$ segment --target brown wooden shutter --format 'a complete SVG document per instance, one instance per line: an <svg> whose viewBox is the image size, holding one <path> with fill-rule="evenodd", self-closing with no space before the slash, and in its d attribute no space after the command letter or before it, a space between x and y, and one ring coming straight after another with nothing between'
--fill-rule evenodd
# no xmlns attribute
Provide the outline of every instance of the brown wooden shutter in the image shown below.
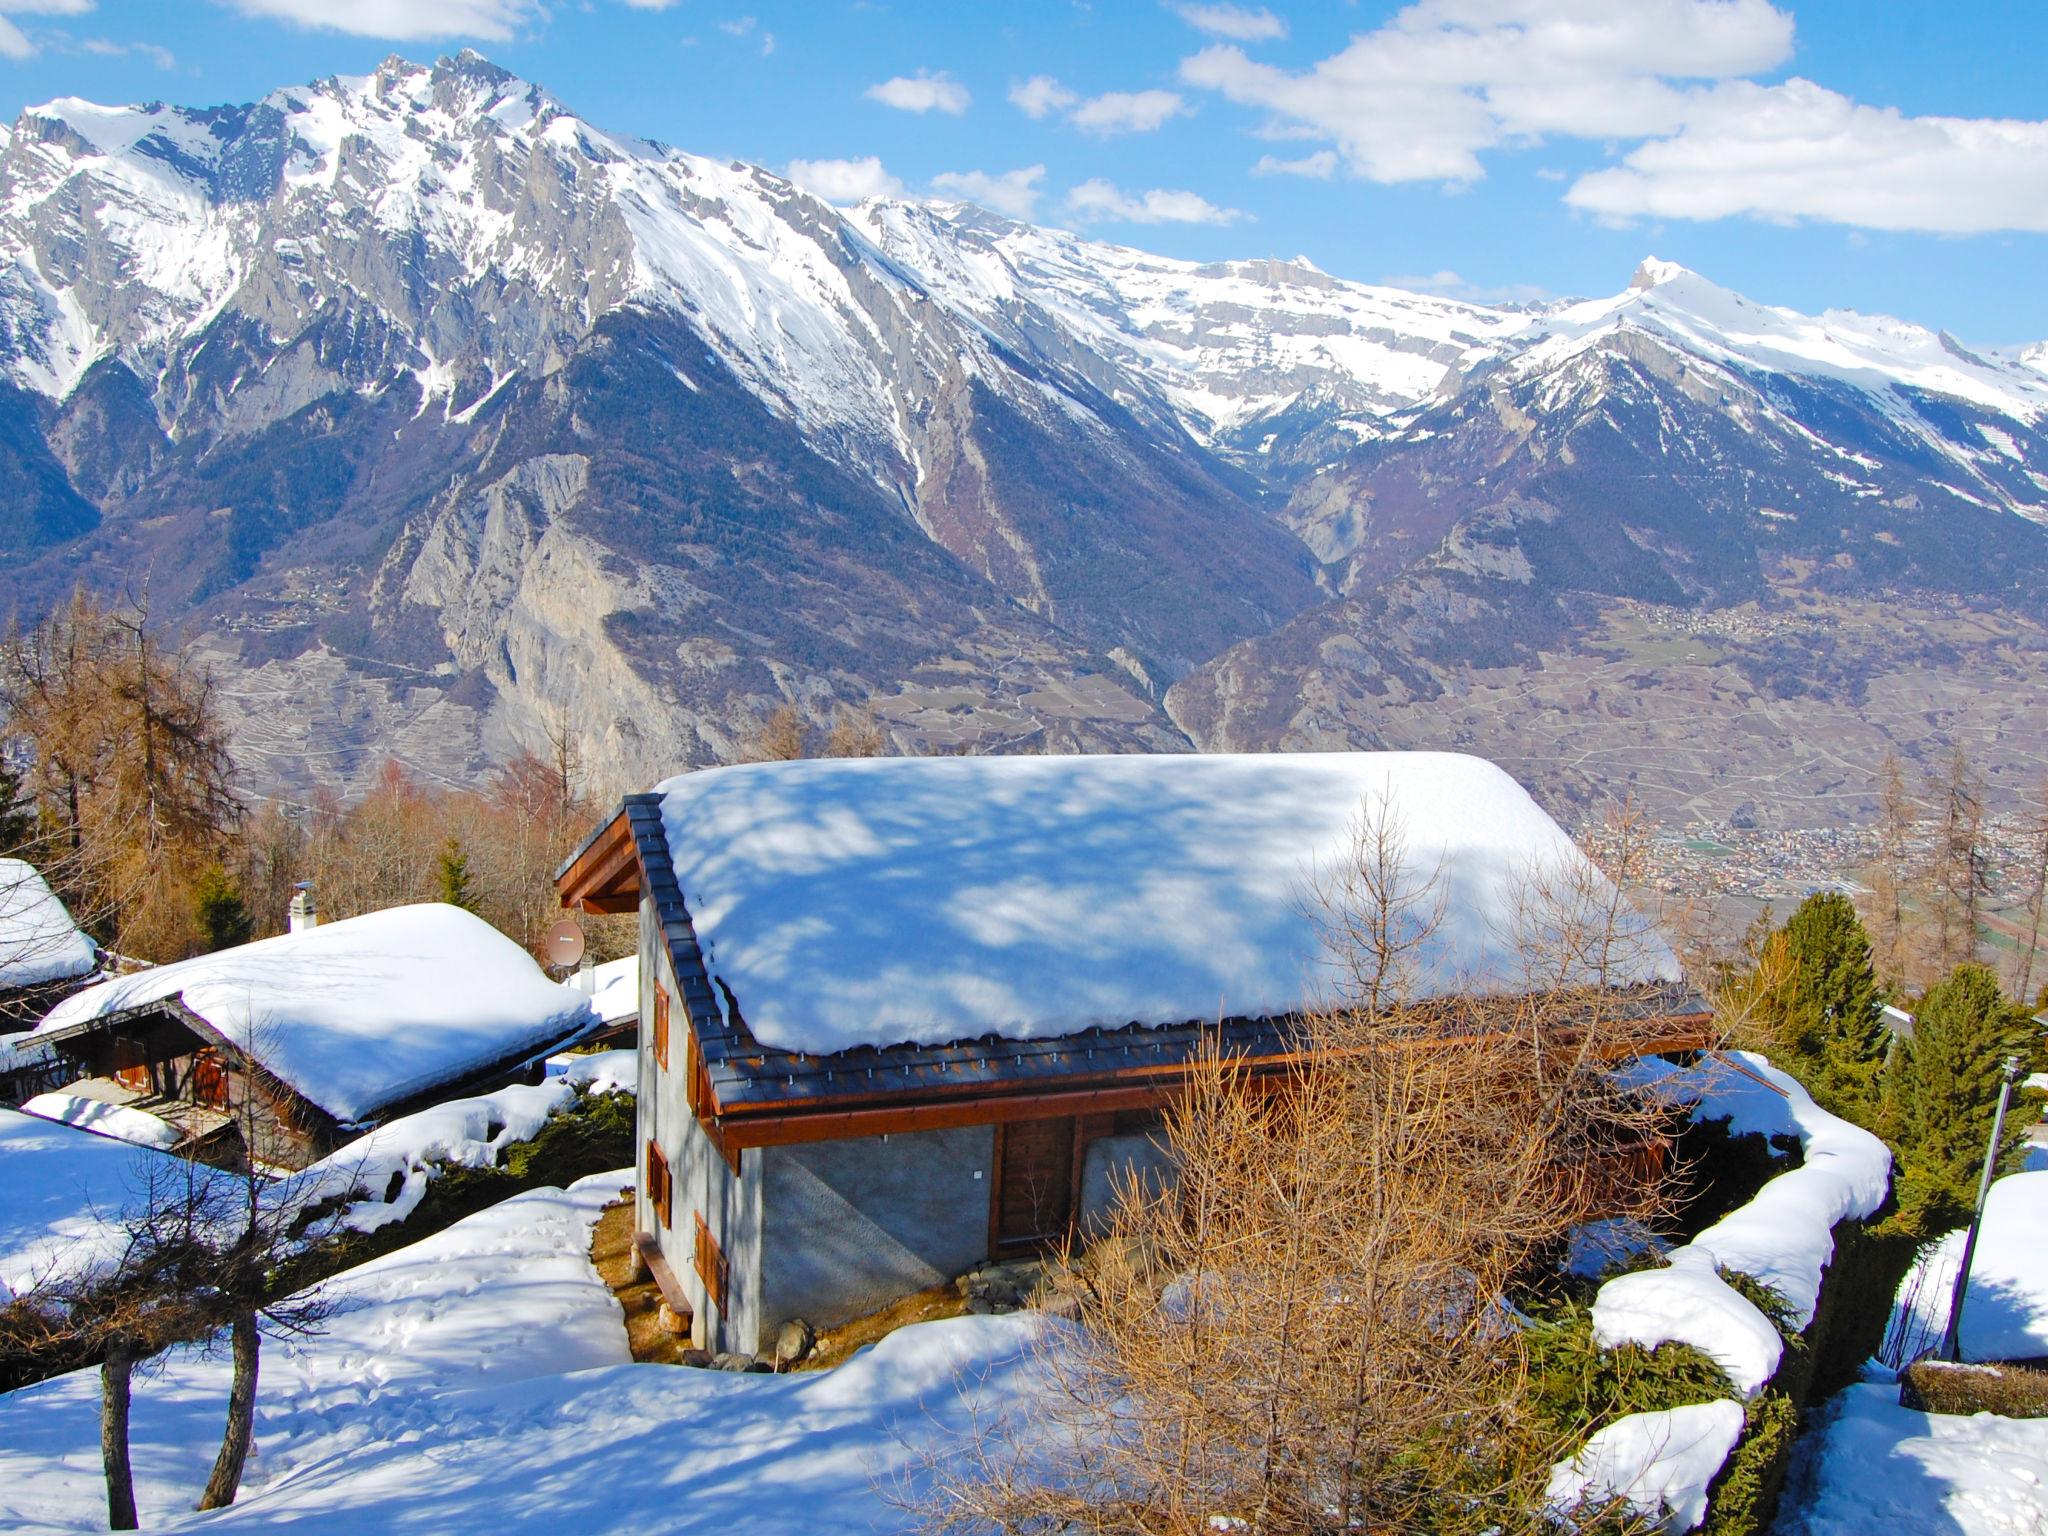
<svg viewBox="0 0 2048 1536"><path fill-rule="evenodd" d="M673 1191L672 1178L667 1160L658 1144L651 1138L647 1144L647 1195L661 1227L672 1228L672 1209Z"/></svg>
<svg viewBox="0 0 2048 1536"><path fill-rule="evenodd" d="M727 1261L701 1214L693 1213L695 1228L695 1248L694 1257L696 1272L705 1286L708 1297L721 1313L725 1311L729 1273Z"/></svg>
<svg viewBox="0 0 2048 1536"><path fill-rule="evenodd" d="M669 996L666 986L658 983L655 993L653 1011L653 1046L655 1058L660 1069L667 1070L669 1063L669 1047L670 1015Z"/></svg>

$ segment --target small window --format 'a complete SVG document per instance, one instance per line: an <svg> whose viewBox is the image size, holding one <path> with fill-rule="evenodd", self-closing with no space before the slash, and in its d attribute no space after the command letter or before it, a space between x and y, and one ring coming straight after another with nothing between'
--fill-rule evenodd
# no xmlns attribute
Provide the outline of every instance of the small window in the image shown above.
<svg viewBox="0 0 2048 1536"><path fill-rule="evenodd" d="M659 1145L651 1138L647 1144L647 1196L659 1224L663 1229L672 1227L673 1185L669 1165Z"/></svg>
<svg viewBox="0 0 2048 1536"><path fill-rule="evenodd" d="M695 1268L711 1302L723 1312L726 1306L729 1271L727 1261L713 1235L700 1214L693 1213L695 1228Z"/></svg>
<svg viewBox="0 0 2048 1536"><path fill-rule="evenodd" d="M653 1051L659 1069L666 1070L669 1065L669 1044L670 1018L669 995L665 986L658 984L653 1003Z"/></svg>

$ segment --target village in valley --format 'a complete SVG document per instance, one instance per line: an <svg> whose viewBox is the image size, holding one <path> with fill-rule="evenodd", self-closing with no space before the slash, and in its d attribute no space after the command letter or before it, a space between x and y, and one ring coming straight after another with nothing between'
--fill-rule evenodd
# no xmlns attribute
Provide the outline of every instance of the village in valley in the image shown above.
<svg viewBox="0 0 2048 1536"><path fill-rule="evenodd" d="M1997 346L1865 310L1953 301L1975 332L2035 323L1983 253L2042 255L2048 152L2026 37L1802 2L1762 0L1423 0L1348 8L1182 3L988 12L912 4L721 13L668 0L219 0L172 19L82 0L0 0L0 60L26 101L0 154L0 1533L893 1536L2040 1536L2048 1514L2048 342ZM1758 301L1653 255L1608 299L1561 286L1648 228L1758 283ZM470 45L488 47L710 153L612 132ZM1916 51L1944 60L1911 113L1804 77L1885 82ZM1254 251L1299 238L1345 248L1348 275Z"/></svg>

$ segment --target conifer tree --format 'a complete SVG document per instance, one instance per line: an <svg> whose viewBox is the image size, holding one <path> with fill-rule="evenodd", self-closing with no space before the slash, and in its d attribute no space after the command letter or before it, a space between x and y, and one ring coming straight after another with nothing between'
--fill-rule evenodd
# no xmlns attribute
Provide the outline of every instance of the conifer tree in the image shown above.
<svg viewBox="0 0 2048 1536"><path fill-rule="evenodd" d="M459 838L452 834L445 840L438 864L439 901L472 912L477 910L478 898L469 869L468 856Z"/></svg>
<svg viewBox="0 0 2048 1536"><path fill-rule="evenodd" d="M1837 892L1812 894L1797 908L1775 940L1783 950L1782 978L1774 1004L1778 1015L1777 1031L1803 1080L1822 1106L1866 1126L1878 1119L1888 1035L1882 1019L1870 943L1850 900Z"/></svg>
<svg viewBox="0 0 2048 1536"><path fill-rule="evenodd" d="M195 889L196 913L206 951L211 952L247 943L253 935L254 922L238 882L220 865L215 864L202 871Z"/></svg>
<svg viewBox="0 0 2048 1536"><path fill-rule="evenodd" d="M1928 1235L1961 1223L1972 1206L2007 1055L2019 1055L2026 1071L2039 1066L2040 1043L2025 1014L2007 1001L1991 968L1974 962L1960 966L1922 1000L1911 1039L1902 1055L1897 1098L1900 1165L1895 1181L1901 1225ZM2001 1167L2009 1167L2025 1137L2024 1117L2012 1117L2000 1156Z"/></svg>
<svg viewBox="0 0 2048 1536"><path fill-rule="evenodd" d="M18 854L34 839L37 828L37 819L32 798L28 794L24 774L0 756L0 855Z"/></svg>

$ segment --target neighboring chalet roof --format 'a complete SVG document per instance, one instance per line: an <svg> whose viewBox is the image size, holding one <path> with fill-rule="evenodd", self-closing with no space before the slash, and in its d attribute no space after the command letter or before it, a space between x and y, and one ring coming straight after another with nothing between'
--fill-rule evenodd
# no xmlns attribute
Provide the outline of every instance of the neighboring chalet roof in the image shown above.
<svg viewBox="0 0 2048 1536"><path fill-rule="evenodd" d="M586 995L548 980L525 950L480 919L452 905L420 904L371 913L117 978L77 993L54 1008L37 1033L54 1039L110 1027L138 1014L180 1011L253 1059L293 1090L342 1122L360 1121L436 1087L506 1066L562 1043L595 1022Z"/></svg>
<svg viewBox="0 0 2048 1536"><path fill-rule="evenodd" d="M76 925L67 909L32 865L17 859L0 857L0 990L9 990L80 977L90 973L98 962L96 945Z"/></svg>
<svg viewBox="0 0 2048 1536"><path fill-rule="evenodd" d="M817 760L704 770L629 799L557 876L566 903L615 912L651 895L719 1113L767 1104L815 1107L872 1096L1078 1087L1092 1078L1181 1071L1206 1025L1222 1023L1226 1048L1284 1056L1291 1019L1331 997L1334 976L1316 891L1358 860L1354 834L1368 799L1383 802L1403 833L1412 879L1438 872L1445 917L1422 957L1416 990L1426 995L1528 991L1515 941L1517 895L1532 877L1607 889L1559 827L1499 768L1472 757L1430 753ZM1647 1016L1696 1014L1669 947L1641 926L1623 973Z"/></svg>

